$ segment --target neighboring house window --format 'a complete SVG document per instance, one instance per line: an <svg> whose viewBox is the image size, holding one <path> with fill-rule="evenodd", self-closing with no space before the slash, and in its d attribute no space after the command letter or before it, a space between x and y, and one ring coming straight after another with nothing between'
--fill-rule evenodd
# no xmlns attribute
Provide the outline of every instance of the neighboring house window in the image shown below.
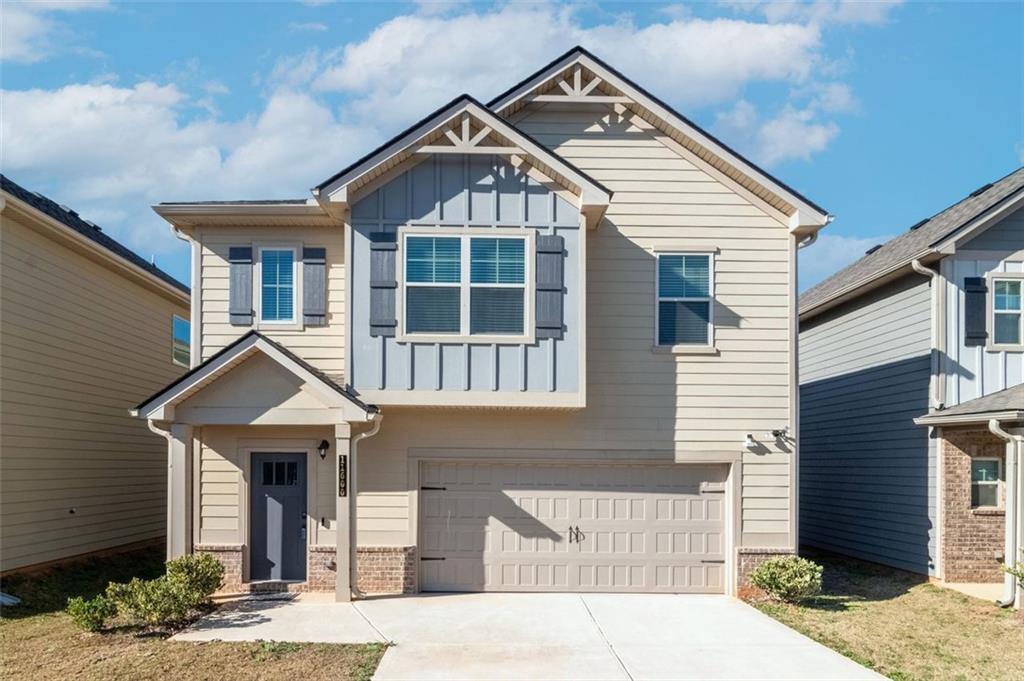
<svg viewBox="0 0 1024 681"><path fill-rule="evenodd" d="M190 322L176 315L172 315L172 358L173 362L185 367L190 367Z"/></svg>
<svg viewBox="0 0 1024 681"><path fill-rule="evenodd" d="M992 327L994 345L1020 345L1024 336L1024 308L1022 308L1022 287L1024 287L1024 280L1018 279L1003 279L993 278L993 286Z"/></svg>
<svg viewBox="0 0 1024 681"><path fill-rule="evenodd" d="M527 238L523 236L433 236L407 235L404 242L405 254L405 331L409 334L445 334L467 336L521 337L525 334L527 301Z"/></svg>
<svg viewBox="0 0 1024 681"><path fill-rule="evenodd" d="M713 288L712 256L707 254L660 253L657 256L657 288L656 321L657 344L661 346L691 345L696 346L708 346L712 344L712 322Z"/></svg>
<svg viewBox="0 0 1024 681"><path fill-rule="evenodd" d="M270 323L295 323L295 269L296 253L294 249L277 249L265 248L260 250L260 321Z"/></svg>
<svg viewBox="0 0 1024 681"><path fill-rule="evenodd" d="M1001 507L1001 490L1002 464L1001 460L994 458L971 458L971 507Z"/></svg>

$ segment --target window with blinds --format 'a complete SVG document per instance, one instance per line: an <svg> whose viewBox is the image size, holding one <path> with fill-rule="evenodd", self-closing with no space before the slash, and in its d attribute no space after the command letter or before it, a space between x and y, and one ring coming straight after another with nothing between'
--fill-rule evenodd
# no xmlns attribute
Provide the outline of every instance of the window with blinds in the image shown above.
<svg viewBox="0 0 1024 681"><path fill-rule="evenodd" d="M662 346L685 345L711 345L713 280L710 254L671 254L663 253L657 255L657 291L656 314L657 344Z"/></svg>
<svg viewBox="0 0 1024 681"><path fill-rule="evenodd" d="M295 264L296 254L293 249L260 249L260 318L262 322L279 323L295 323Z"/></svg>
<svg viewBox="0 0 1024 681"><path fill-rule="evenodd" d="M527 283L526 237L520 236L431 236L409 235L405 239L405 331L410 334L448 334L468 336L522 336L526 331Z"/></svg>

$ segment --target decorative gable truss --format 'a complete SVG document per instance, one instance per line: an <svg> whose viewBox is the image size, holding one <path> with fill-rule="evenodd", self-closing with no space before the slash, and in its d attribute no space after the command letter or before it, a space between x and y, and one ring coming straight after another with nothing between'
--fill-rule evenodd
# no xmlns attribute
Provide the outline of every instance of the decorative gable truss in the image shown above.
<svg viewBox="0 0 1024 681"><path fill-rule="evenodd" d="M527 102L550 103L596 104L628 104L632 101L626 96L614 94L608 94L598 87L604 82L601 77L583 68L580 64L576 64L560 76L551 81L547 89L536 94L528 95L523 99Z"/></svg>

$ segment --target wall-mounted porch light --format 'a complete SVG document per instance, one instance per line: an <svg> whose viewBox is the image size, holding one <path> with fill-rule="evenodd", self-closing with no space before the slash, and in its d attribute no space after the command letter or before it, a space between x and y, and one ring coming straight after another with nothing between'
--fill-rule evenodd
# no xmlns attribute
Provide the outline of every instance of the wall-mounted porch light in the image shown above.
<svg viewBox="0 0 1024 681"><path fill-rule="evenodd" d="M330 443L326 440L322 440L317 447L317 450L321 459L321 460L325 460L328 451L330 447Z"/></svg>
<svg viewBox="0 0 1024 681"><path fill-rule="evenodd" d="M744 442L744 446L749 449L755 447L755 442L751 434L747 433Z"/></svg>

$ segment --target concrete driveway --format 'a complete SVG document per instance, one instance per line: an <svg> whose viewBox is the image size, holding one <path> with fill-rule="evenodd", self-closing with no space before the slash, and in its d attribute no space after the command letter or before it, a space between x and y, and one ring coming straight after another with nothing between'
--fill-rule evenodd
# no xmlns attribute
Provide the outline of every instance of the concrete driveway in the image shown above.
<svg viewBox="0 0 1024 681"><path fill-rule="evenodd" d="M383 681L403 680L582 679L590 680L691 679L877 679L884 678L778 623L738 600L723 596L523 594L442 594L365 600L352 605L300 599L275 603L263 609L252 605L236 606L235 616L221 611L177 638L183 640L310 640L340 642L390 641L396 644L387 650L374 678Z"/></svg>

